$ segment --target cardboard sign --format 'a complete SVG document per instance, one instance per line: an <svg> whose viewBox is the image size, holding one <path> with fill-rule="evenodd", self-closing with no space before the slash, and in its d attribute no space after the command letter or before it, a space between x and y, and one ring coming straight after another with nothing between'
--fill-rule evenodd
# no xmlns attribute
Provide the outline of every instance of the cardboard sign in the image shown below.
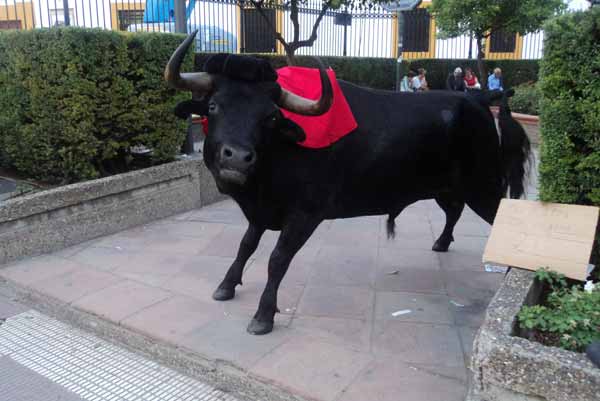
<svg viewBox="0 0 600 401"><path fill-rule="evenodd" d="M568 277L579 280L585 280L588 274L588 266L594 240L599 213L598 207L559 204L520 200L502 199L483 256L483 263L494 263L531 270L537 270L543 267L563 274Z"/></svg>

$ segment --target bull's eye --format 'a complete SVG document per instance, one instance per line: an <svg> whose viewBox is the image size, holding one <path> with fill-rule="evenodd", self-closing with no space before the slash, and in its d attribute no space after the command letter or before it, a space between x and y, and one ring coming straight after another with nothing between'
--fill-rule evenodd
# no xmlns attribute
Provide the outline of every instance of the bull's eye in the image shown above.
<svg viewBox="0 0 600 401"><path fill-rule="evenodd" d="M208 112L212 114L216 113L216 112L218 108L216 103L211 101L208 106Z"/></svg>
<svg viewBox="0 0 600 401"><path fill-rule="evenodd" d="M265 128L269 129L273 129L276 127L278 120L278 116L276 115L272 115L263 120L263 124Z"/></svg>

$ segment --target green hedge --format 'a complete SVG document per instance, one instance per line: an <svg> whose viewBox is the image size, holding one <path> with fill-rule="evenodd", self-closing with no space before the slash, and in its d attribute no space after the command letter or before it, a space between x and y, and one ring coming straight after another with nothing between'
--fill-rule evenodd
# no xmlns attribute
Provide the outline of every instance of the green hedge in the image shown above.
<svg viewBox="0 0 600 401"><path fill-rule="evenodd" d="M556 18L547 23L545 29L544 58L541 65L540 89L542 94L541 103L541 133L542 139L540 173L540 196L545 201L594 205L600 206L600 7L583 12L573 13Z"/></svg>
<svg viewBox="0 0 600 401"><path fill-rule="evenodd" d="M333 68L338 78L352 82L357 84L374 88L385 89L393 89L395 85L396 64L396 60L379 58L334 57L320 57L324 64ZM268 59L275 68L287 66L286 57L279 55L268 55L260 54L255 56ZM313 57L303 56L296 56L297 64L301 66L315 67L318 66ZM195 61L196 71L202 70L204 63L211 55L210 53L197 53Z"/></svg>
<svg viewBox="0 0 600 401"><path fill-rule="evenodd" d="M393 59L373 58L338 57L321 57L324 63L332 67L339 78L364 86L382 89L394 89L395 85L397 60ZM402 62L402 73L404 74L410 69L416 70L422 67L428 71L427 77L430 87L434 89L445 89L447 75L458 66L464 67L471 67L477 72L476 60L456 60L422 59ZM538 67L538 60L485 60L488 71L492 71L495 67L499 67L504 71L505 85L511 87L524 83L537 81ZM274 67L278 68L287 65L285 57L280 55L257 55L261 57L268 58ZM297 65L315 67L316 65L313 57L297 56ZM195 62L196 70L201 70L204 63L211 54L197 53Z"/></svg>
<svg viewBox="0 0 600 401"><path fill-rule="evenodd" d="M523 84L515 87L515 94L510 100L510 106L513 112L535 115L539 115L540 92L535 84Z"/></svg>
<svg viewBox="0 0 600 401"><path fill-rule="evenodd" d="M73 28L4 32L0 33L0 151L0 163L15 168L26 176L50 182L68 183L116 173L130 169L132 159L128 152L130 146L140 144L153 148L152 164L173 159L182 143L186 125L174 117L173 109L176 102L187 95L168 89L162 79L163 68L171 53L182 40L181 36L166 34L127 34L102 30Z"/></svg>

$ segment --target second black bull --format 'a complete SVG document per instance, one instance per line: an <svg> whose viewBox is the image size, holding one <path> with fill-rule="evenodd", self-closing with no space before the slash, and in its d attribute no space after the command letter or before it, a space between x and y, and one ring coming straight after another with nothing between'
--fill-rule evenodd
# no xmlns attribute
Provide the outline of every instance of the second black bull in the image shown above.
<svg viewBox="0 0 600 401"><path fill-rule="evenodd" d="M204 143L204 160L221 192L230 195L239 205L249 223L235 260L213 295L214 300L224 301L234 297L236 285L241 284L244 266L257 247L265 230L281 231L268 263L268 279L257 310L247 329L252 334L264 334L272 331L279 287L292 259L323 220L388 214L388 235L393 235L395 218L409 205L420 200L434 199L446 214L446 226L433 245L433 251L446 251L453 240L453 230L466 204L491 225L500 202L510 188L511 197L519 198L523 192L524 166L529 156L529 142L521 126L512 119L505 94L502 102L500 118L501 141L486 100L454 92L400 93L363 88L341 80L339 84L358 123L357 129L329 147L321 149L309 149L296 145L306 137L301 128L283 116L280 110L285 109L304 115L320 115L328 110L332 102L331 84L324 69L320 69L322 96L317 102L301 98L282 89L273 81L251 82L222 74L180 73L181 62L193 39L192 33L175 52L165 70L165 79L175 88L192 91L194 98L204 100L192 103L194 114L208 115L209 131Z"/></svg>

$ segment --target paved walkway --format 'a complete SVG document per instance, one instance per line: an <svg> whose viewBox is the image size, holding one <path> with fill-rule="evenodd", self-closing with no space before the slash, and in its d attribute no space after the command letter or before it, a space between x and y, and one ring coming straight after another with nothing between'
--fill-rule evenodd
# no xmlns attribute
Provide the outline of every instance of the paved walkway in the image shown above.
<svg viewBox="0 0 600 401"><path fill-rule="evenodd" d="M386 240L384 217L369 217L325 222L296 257L281 287L275 331L267 336L251 336L244 331L255 310L266 279L266 264L277 234L268 231L246 270L244 281L234 300L221 303L212 300L211 295L232 262L245 228L245 219L232 201L226 201L96 240L52 254L26 260L0 269L0 276L142 333L190 350L208 358L225 360L261 379L314 399L326 401L379 400L402 401L463 401L467 385L467 364L474 335L484 316L485 308L503 278L502 274L484 272L480 260L490 227L467 209L456 227L454 242L449 253L438 254L429 250L446 221L443 212L431 201L417 203L406 210L397 220L396 240Z"/></svg>

